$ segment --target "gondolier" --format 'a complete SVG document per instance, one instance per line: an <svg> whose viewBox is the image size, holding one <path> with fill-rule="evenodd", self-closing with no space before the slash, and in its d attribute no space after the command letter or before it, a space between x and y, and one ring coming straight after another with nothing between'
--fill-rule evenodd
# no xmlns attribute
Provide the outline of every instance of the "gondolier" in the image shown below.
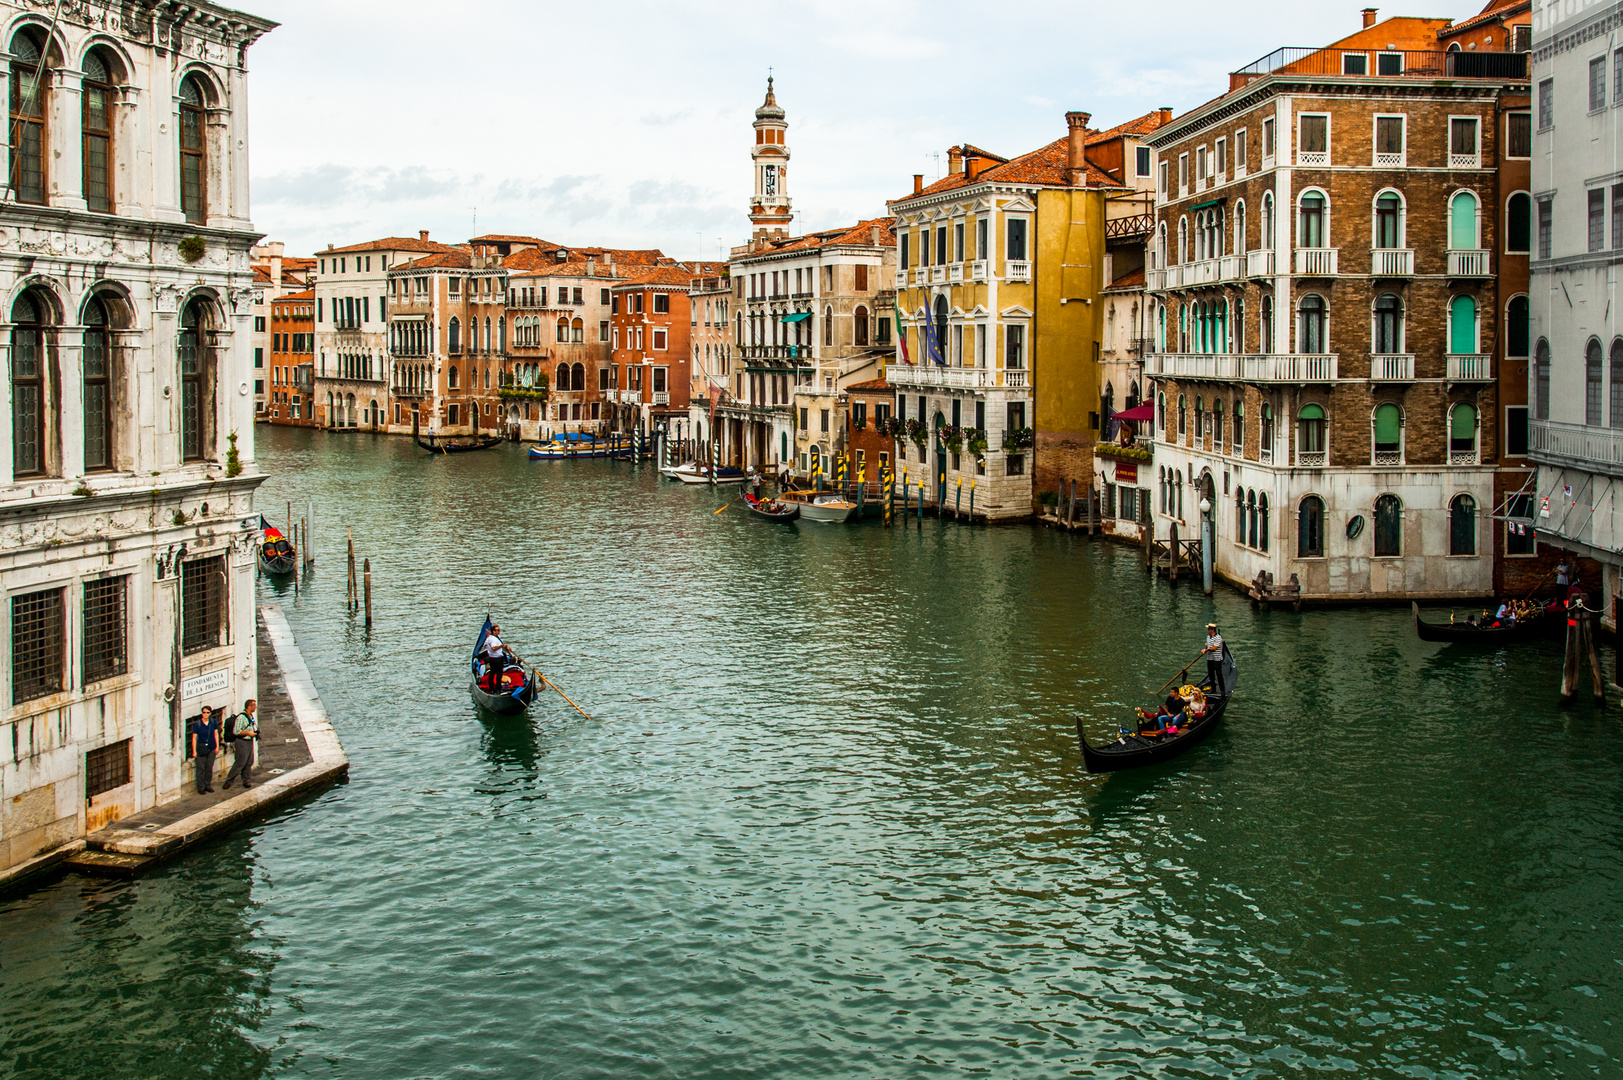
<svg viewBox="0 0 1623 1080"><path fill-rule="evenodd" d="M1208 681L1218 696L1226 696L1222 672L1225 643L1215 623L1207 623L1206 645L1202 653L1206 656Z"/></svg>

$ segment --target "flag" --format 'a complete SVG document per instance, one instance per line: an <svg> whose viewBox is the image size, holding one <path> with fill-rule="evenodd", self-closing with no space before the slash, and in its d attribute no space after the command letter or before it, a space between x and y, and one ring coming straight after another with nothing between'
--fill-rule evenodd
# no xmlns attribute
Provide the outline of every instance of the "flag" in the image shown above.
<svg viewBox="0 0 1623 1080"><path fill-rule="evenodd" d="M261 515L261 529L264 535L264 542L268 544L278 540L284 539L284 535L277 529L269 525L263 515Z"/></svg>
<svg viewBox="0 0 1623 1080"><path fill-rule="evenodd" d="M909 353L906 330L903 323L901 311L899 307L899 300L893 298L893 308L895 315L897 335L902 359L905 364L912 364Z"/></svg>
<svg viewBox="0 0 1623 1080"><path fill-rule="evenodd" d="M938 328L932 317L931 306L927 301L925 309L927 342L926 347L926 355L929 360L939 366L945 366L945 360L941 346L940 334L944 332L944 325Z"/></svg>

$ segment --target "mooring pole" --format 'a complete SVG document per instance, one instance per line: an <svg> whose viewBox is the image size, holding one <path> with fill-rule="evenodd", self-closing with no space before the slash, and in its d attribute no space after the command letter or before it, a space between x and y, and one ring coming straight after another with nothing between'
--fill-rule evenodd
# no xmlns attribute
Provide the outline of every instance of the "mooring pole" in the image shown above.
<svg viewBox="0 0 1623 1080"><path fill-rule="evenodd" d="M365 626L368 630L372 627L372 581L369 557L364 562L364 582Z"/></svg>
<svg viewBox="0 0 1623 1080"><path fill-rule="evenodd" d="M910 489L908 479L907 471L903 469L902 480L902 491L904 498L904 505L902 519L904 526L909 516L910 510Z"/></svg>
<svg viewBox="0 0 1623 1080"><path fill-rule="evenodd" d="M926 490L923 478L921 476L920 485L920 496L918 502L918 526L921 531L924 512L925 492Z"/></svg>
<svg viewBox="0 0 1623 1080"><path fill-rule="evenodd" d="M1582 617L1582 625L1585 649L1591 670L1593 696L1597 705L1605 706L1605 694L1600 662L1596 640L1596 625L1599 613L1591 611L1586 608Z"/></svg>
<svg viewBox="0 0 1623 1080"><path fill-rule="evenodd" d="M352 530L346 530L348 551L347 560L347 588L346 605L349 610L353 611L356 606L357 596L357 590L355 554Z"/></svg>
<svg viewBox="0 0 1623 1080"><path fill-rule="evenodd" d="M954 510L955 521L961 519L962 494L963 490L963 478L960 476L957 481L955 492L955 512Z"/></svg>
<svg viewBox="0 0 1623 1080"><path fill-rule="evenodd" d="M1169 546L1169 579L1171 583L1176 584L1180 552L1179 545L1179 535L1177 523L1175 521L1171 524Z"/></svg>
<svg viewBox="0 0 1623 1080"><path fill-rule="evenodd" d="M970 491L970 498L969 515L967 520L968 524L973 525L973 518L975 495L975 479L971 476Z"/></svg>
<svg viewBox="0 0 1623 1080"><path fill-rule="evenodd" d="M1579 672L1581 633L1578 611L1569 603L1567 609L1567 626L1565 644L1565 649L1560 698L1562 704L1569 704L1574 700Z"/></svg>

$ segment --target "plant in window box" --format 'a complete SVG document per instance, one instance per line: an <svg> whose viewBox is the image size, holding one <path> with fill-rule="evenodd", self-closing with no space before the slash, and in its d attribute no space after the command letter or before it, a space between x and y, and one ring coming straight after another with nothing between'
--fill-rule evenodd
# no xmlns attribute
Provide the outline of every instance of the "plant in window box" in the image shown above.
<svg viewBox="0 0 1623 1080"><path fill-rule="evenodd" d="M849 425L852 430L863 430L866 426L866 419L865 415L852 413L849 418Z"/></svg>
<svg viewBox="0 0 1623 1080"><path fill-rule="evenodd" d="M982 429L975 427L967 427L963 432L968 451L978 460L984 460L984 456L988 449L988 442L986 432Z"/></svg>
<svg viewBox="0 0 1623 1080"><path fill-rule="evenodd" d="M925 446L929 438L929 433L927 427L922 421L915 419L908 419L906 423L906 433L908 438L921 448Z"/></svg>
<svg viewBox="0 0 1623 1080"><path fill-rule="evenodd" d="M1005 452L1014 452L1029 448L1034 445L1034 429L1027 427L1009 428L1004 432L1002 448Z"/></svg>
<svg viewBox="0 0 1623 1080"><path fill-rule="evenodd" d="M206 242L204 238L198 235L192 235L181 240L178 245L178 254L188 263L196 263L202 258L206 251Z"/></svg>
<svg viewBox="0 0 1623 1080"><path fill-rule="evenodd" d="M963 445L964 433L963 429L959 426L947 424L940 426L937 430L937 436L948 450L955 454L960 453Z"/></svg>

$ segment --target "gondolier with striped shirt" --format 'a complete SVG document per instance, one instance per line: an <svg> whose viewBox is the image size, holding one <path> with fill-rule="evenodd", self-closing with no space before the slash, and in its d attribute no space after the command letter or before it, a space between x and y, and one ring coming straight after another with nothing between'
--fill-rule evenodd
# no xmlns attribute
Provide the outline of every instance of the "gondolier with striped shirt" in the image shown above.
<svg viewBox="0 0 1623 1080"><path fill-rule="evenodd" d="M1219 696L1226 696L1222 678L1223 656L1225 644L1215 623L1209 623L1206 628L1207 632L1206 643L1203 652L1207 659L1207 675L1214 692Z"/></svg>

